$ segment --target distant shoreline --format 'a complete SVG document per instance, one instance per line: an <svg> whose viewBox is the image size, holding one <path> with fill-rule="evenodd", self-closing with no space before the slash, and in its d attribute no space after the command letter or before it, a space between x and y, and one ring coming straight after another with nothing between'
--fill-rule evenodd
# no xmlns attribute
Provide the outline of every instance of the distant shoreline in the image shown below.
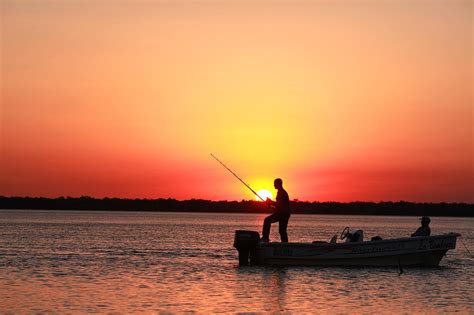
<svg viewBox="0 0 474 315"><path fill-rule="evenodd" d="M220 213L269 213L273 211L261 202L248 200L236 201L214 201L198 199L185 200L167 199L146 199L94 198L85 196L77 198L73 197L46 198L40 197L10 197L0 196L0 209L17 210L74 210L79 211L83 210L96 211L145 211L168 212L197 212ZM299 214L361 215L413 216L424 216L474 217L474 204L462 203L418 203L402 201L392 202L364 202L360 201L348 202L311 202L295 200L291 202L292 213Z"/></svg>

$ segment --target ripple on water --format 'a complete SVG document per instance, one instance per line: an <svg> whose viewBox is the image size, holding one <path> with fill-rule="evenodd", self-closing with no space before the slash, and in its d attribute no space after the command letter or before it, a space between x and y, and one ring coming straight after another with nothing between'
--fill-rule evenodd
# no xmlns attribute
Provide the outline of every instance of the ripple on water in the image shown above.
<svg viewBox="0 0 474 315"><path fill-rule="evenodd" d="M445 257L440 268L405 268L405 273L399 277L397 268L329 268L307 267L268 267L238 268L236 251L232 248L234 229L260 229L261 215L230 215L155 213L110 213L68 212L65 216L55 211L53 216L48 212L22 212L18 213L3 213L0 219L0 307L7 312L22 313L55 311L59 313L88 312L112 313L135 312L225 312L236 313L256 312L318 312L345 313L355 311L365 313L415 312L442 313L458 311L466 313L474 313L473 289L474 261L463 247L459 247ZM368 236L378 234L385 238L409 234L419 223L412 218L392 218L345 216L294 216L290 222L290 237L295 240L327 239L347 224L365 229ZM456 231L462 233L467 245L474 249L474 219L433 218L433 231L445 232ZM278 239L277 229L272 229L272 239Z"/></svg>

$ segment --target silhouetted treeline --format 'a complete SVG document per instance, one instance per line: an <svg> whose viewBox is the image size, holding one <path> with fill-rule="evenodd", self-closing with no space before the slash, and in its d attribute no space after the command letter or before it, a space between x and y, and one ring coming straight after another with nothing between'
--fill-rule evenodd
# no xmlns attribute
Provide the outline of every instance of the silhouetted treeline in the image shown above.
<svg viewBox="0 0 474 315"><path fill-rule="evenodd" d="M195 199L181 201L174 199L130 199L108 198L98 199L85 196L77 198L69 197L50 198L16 197L6 197L0 196L0 209L23 209L64 210L78 210L151 211L190 212L216 212L239 213L267 213L273 211L261 202L245 200L239 201L214 201ZM299 214L336 214L369 215L411 215L420 216L424 215L435 216L461 216L470 217L474 216L474 204L458 203L415 203L402 201L396 202L351 202L347 203L333 202L309 202L296 200L291 202L292 212Z"/></svg>

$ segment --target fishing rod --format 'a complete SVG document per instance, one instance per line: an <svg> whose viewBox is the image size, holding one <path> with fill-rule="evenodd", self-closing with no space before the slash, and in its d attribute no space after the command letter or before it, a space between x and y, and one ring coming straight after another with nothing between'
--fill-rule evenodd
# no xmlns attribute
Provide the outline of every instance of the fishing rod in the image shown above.
<svg viewBox="0 0 474 315"><path fill-rule="evenodd" d="M224 167L231 173L241 182L250 190L251 190L253 194L254 194L260 199L263 201L266 201L256 192L244 181L229 168L215 156L211 153L209 154Z"/></svg>

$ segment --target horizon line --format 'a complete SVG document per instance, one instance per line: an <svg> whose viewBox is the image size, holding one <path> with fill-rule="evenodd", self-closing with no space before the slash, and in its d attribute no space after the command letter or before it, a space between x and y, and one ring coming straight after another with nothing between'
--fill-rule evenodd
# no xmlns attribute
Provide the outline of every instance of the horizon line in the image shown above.
<svg viewBox="0 0 474 315"><path fill-rule="evenodd" d="M108 199L131 200L147 200L151 201L166 200L174 200L179 202L194 201L223 202L249 202L262 203L262 201L251 199L232 200L222 199L217 200L200 198L181 199L170 197L157 197L153 198L127 197L97 197L85 195L82 195L78 197L70 196L47 197L43 196L10 196L0 195L0 198L12 198L35 199L82 199L92 199L101 200ZM452 201L454 202L446 201L437 202L425 201L393 200L378 200L380 201L366 200L338 201L334 200L329 201L307 200L300 200L297 198L290 200L291 202L312 203L338 203L342 204L357 203L373 203L377 204L384 203L400 203L423 204L459 204L474 205L474 203L462 201Z"/></svg>

